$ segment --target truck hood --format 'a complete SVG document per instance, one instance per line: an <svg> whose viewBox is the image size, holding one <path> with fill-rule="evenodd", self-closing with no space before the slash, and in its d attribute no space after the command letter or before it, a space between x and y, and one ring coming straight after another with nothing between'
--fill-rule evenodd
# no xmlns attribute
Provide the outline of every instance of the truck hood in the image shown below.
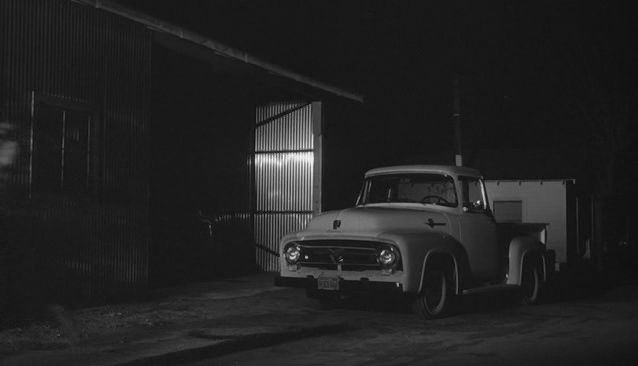
<svg viewBox="0 0 638 366"><path fill-rule="evenodd" d="M305 234L326 233L339 233L348 234L353 233L371 235L392 232L421 232L432 231L449 232L451 225L450 219L447 213L436 210L430 210L421 206L417 208L412 208L401 206L397 207L383 206L361 206L337 211L330 211L314 218L304 231Z"/></svg>

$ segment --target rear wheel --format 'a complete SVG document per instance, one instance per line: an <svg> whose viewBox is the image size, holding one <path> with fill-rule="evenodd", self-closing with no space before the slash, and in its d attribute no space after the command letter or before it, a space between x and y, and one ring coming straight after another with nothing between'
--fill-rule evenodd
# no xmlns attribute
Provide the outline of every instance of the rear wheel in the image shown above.
<svg viewBox="0 0 638 366"><path fill-rule="evenodd" d="M540 269L539 271L538 261L534 260L528 261L524 264L521 280L521 303L525 305L532 305L538 303L541 290Z"/></svg>
<svg viewBox="0 0 638 366"><path fill-rule="evenodd" d="M423 280L423 287L421 292L414 301L412 306L415 313L425 319L430 319L439 318L445 316L448 310L450 301L451 293L448 287L448 279L444 271L436 269L426 271Z"/></svg>

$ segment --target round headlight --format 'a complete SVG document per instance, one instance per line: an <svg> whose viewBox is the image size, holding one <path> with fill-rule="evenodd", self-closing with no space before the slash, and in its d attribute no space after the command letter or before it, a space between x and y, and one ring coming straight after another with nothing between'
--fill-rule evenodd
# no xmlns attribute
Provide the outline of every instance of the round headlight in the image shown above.
<svg viewBox="0 0 638 366"><path fill-rule="evenodd" d="M384 266L389 266L393 265L396 261L397 257L395 253L392 249L387 248L383 248L379 253L379 263Z"/></svg>
<svg viewBox="0 0 638 366"><path fill-rule="evenodd" d="M284 251L285 258L288 263L293 264L297 263L301 256L301 249L299 245L295 243L292 243L286 247L285 252Z"/></svg>

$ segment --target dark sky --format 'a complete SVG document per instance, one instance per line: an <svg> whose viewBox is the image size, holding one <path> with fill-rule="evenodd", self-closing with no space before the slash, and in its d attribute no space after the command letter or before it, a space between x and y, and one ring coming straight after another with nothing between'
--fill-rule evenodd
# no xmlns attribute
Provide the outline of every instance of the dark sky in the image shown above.
<svg viewBox="0 0 638 366"><path fill-rule="evenodd" d="M563 1L329 1L183 0L177 1L119 0L124 4L205 34L212 38L299 72L362 94L366 97L366 106L378 127L389 121L417 132L395 137L407 139L406 147L427 142L434 150L452 144L451 122L454 74L461 77L461 88L464 146L469 149L493 148L580 149L592 149L592 134L598 120L613 124L622 119L634 119L637 78L636 16L629 8L603 2ZM614 133L630 136L622 124ZM398 155L410 154L409 148Z"/></svg>

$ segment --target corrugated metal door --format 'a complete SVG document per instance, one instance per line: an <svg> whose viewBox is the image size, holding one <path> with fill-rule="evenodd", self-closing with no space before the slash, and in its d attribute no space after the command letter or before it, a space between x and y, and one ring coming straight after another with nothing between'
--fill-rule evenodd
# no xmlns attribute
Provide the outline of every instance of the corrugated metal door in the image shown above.
<svg viewBox="0 0 638 366"><path fill-rule="evenodd" d="M313 211L317 211L318 183L320 175L317 164L317 156L320 151L320 142L317 138L320 134L318 112L320 103L290 102L266 104L257 108L256 119L253 162L253 206L253 224L257 263L260 269L266 271L278 271L278 242L285 234L303 229L313 215Z"/></svg>

